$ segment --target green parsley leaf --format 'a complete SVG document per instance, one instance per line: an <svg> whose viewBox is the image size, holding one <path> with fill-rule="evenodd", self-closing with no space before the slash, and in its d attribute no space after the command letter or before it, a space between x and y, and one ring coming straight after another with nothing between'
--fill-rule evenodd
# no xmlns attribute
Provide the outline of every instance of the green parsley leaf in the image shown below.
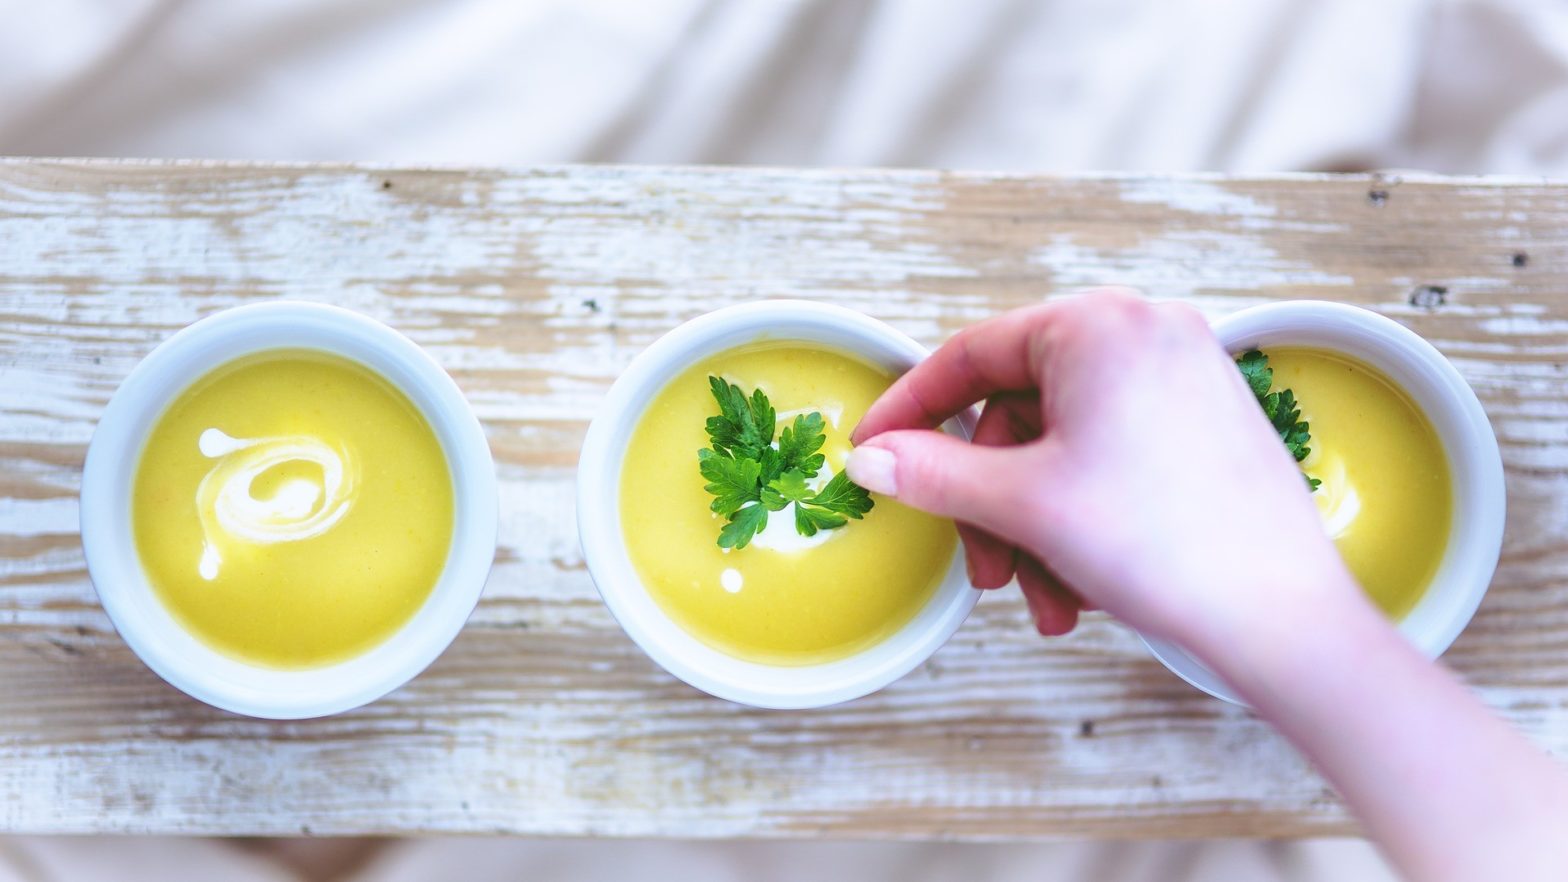
<svg viewBox="0 0 1568 882"><path fill-rule="evenodd" d="M762 490L762 503L771 510L776 511L794 503L797 532L805 536L813 536L821 529L832 529L845 525L850 518L861 519L874 505L867 491L850 481L845 473L837 473L819 493L812 491L803 472L797 468L785 472Z"/></svg>
<svg viewBox="0 0 1568 882"><path fill-rule="evenodd" d="M1267 357L1259 350L1254 349L1245 353L1237 360L1237 364L1253 393L1256 398L1262 399L1267 395L1272 384L1272 369L1268 367Z"/></svg>
<svg viewBox="0 0 1568 882"><path fill-rule="evenodd" d="M736 458L757 459L772 442L776 419L773 409L759 388L749 401L739 387L728 383L717 376L709 376L711 392L719 404L720 414L706 420L706 428L713 450L720 454Z"/></svg>
<svg viewBox="0 0 1568 882"><path fill-rule="evenodd" d="M729 515L727 524L722 528L717 542L721 548L744 549L755 535L766 527L768 516L768 509L762 504L751 504Z"/></svg>
<svg viewBox="0 0 1568 882"><path fill-rule="evenodd" d="M1300 463L1311 453L1309 422L1300 420L1301 410L1292 390L1271 391L1273 384L1273 370L1269 367L1267 356L1259 350L1252 348L1235 361L1268 420L1295 460ZM1306 476L1309 489L1315 492L1322 483L1319 479Z"/></svg>
<svg viewBox="0 0 1568 882"><path fill-rule="evenodd" d="M833 529L845 525L847 521L846 517L820 509L801 504L797 504L795 508L795 522L797 530L800 534L809 537L813 536L821 529Z"/></svg>
<svg viewBox="0 0 1568 882"><path fill-rule="evenodd" d="M825 463L825 457L818 452L825 442L824 419L820 413L813 412L796 416L791 426L787 426L781 433L778 448L783 470L797 470L808 476L814 476Z"/></svg>
<svg viewBox="0 0 1568 882"><path fill-rule="evenodd" d="M709 481L703 488L715 497L710 506L711 510L721 515L730 515L747 503L758 500L758 480L760 465L756 460L736 459L707 449L699 450L699 465L702 476Z"/></svg>
<svg viewBox="0 0 1568 882"><path fill-rule="evenodd" d="M793 505L796 531L809 538L821 530L842 527L851 519L861 519L874 505L869 493L849 480L847 474L838 473L819 491L812 491L810 482L826 464L821 449L826 441L823 416L818 412L797 415L779 434L776 447L773 440L778 416L762 389L755 389L749 398L738 386L712 375L708 385L720 411L705 422L711 446L698 451L699 470L707 482L703 488L714 497L709 509L727 519L717 540L721 548L743 549L767 525L768 515Z"/></svg>
<svg viewBox="0 0 1568 882"><path fill-rule="evenodd" d="M846 472L839 472L809 501L811 505L859 520L874 507L874 503L866 489L852 482Z"/></svg>
<svg viewBox="0 0 1568 882"><path fill-rule="evenodd" d="M761 500L772 510L780 510L791 503L796 503L808 499L813 495L804 472L797 468L786 471L761 490Z"/></svg>

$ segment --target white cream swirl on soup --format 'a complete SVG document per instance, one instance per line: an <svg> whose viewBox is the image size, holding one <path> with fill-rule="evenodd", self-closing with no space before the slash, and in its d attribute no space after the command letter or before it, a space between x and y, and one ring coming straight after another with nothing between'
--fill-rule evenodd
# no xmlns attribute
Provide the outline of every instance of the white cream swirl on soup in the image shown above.
<svg viewBox="0 0 1568 882"><path fill-rule="evenodd" d="M299 541L321 535L338 522L353 506L358 480L357 465L344 449L336 448L308 435L295 435L235 438L215 427L201 433L197 444L203 456L218 460L198 486L196 503L204 534L203 551L198 569L203 580L217 579L222 563L223 539L259 544ZM305 463L318 467L321 477L292 475L282 479L272 493L261 499L254 494L255 482L271 469L291 463Z"/></svg>
<svg viewBox="0 0 1568 882"><path fill-rule="evenodd" d="M1355 484L1351 479L1343 456L1314 451L1303 464L1307 467L1307 473L1319 479L1321 483L1313 494L1325 531L1331 540L1337 540L1349 532L1361 511L1362 505L1360 495Z"/></svg>

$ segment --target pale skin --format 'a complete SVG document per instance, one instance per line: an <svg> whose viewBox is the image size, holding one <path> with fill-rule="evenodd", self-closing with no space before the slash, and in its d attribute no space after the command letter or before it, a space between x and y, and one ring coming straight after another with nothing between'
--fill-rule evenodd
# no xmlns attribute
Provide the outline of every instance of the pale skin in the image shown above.
<svg viewBox="0 0 1568 882"><path fill-rule="evenodd" d="M1300 473L1201 315L1185 304L1148 302L1130 291L1106 289L1014 311L967 328L892 386L858 425L847 469L854 480L871 490L958 521L976 587L997 588L1016 578L1041 634L1065 635L1084 609L1101 609L1144 632L1174 640L1218 673L1324 773L1398 868L1412 879L1568 879L1568 772L1494 715L1447 669L1418 654L1365 598L1324 533ZM984 402L972 444L931 430L942 420Z"/></svg>

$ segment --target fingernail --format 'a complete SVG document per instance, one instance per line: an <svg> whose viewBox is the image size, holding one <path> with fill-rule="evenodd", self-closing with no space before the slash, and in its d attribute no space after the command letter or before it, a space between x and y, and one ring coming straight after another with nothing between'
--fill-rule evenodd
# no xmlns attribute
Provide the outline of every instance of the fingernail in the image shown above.
<svg viewBox="0 0 1568 882"><path fill-rule="evenodd" d="M879 447L856 447L850 453L845 464L845 469L852 481L872 492L895 498L897 493L896 474L896 460L892 451Z"/></svg>

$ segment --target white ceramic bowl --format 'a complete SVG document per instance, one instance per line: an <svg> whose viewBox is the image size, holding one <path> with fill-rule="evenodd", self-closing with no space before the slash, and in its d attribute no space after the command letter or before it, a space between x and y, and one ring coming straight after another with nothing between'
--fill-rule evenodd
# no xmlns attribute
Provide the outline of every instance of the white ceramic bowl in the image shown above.
<svg viewBox="0 0 1568 882"><path fill-rule="evenodd" d="M1504 475L1496 437L1475 394L1451 363L1426 340L1389 318L1359 307L1324 301L1284 301L1244 309L1214 322L1213 328L1220 342L1234 355L1253 348L1292 345L1313 347L1343 353L1378 369L1410 395L1435 427L1447 457L1453 481L1453 510L1448 547L1428 591L1396 626L1415 647L1433 659L1444 653L1467 625L1488 589L1501 550L1506 508ZM1157 658L1186 681L1209 694L1239 704L1244 703L1218 676L1171 642L1145 637L1145 642Z"/></svg>
<svg viewBox="0 0 1568 882"><path fill-rule="evenodd" d="M457 635L480 596L494 556L499 506L493 464L483 430L454 382L413 342L380 322L340 308L310 303L284 301L237 307L196 322L160 344L125 379L101 416L86 457L81 494L81 534L89 572L106 612L131 649L158 675L194 698L232 712L263 718L296 719L337 713L371 702L410 680L436 658ZM278 670L244 663L213 650L179 625L152 590L135 550L131 527L131 490L143 443L167 405L192 383L218 366L245 355L278 348L321 350L357 361L392 382L420 409L438 438L452 473L455 509L453 541L446 564L428 600L402 628L374 649L344 662L307 670Z"/></svg>
<svg viewBox="0 0 1568 882"><path fill-rule="evenodd" d="M628 635L657 663L688 684L716 696L751 706L786 709L824 706L863 696L896 680L931 656L957 630L976 602L980 593L969 585L961 545L931 600L906 626L882 642L849 658L817 665L775 666L744 661L709 647L676 624L649 595L628 555L621 528L619 493L621 470L628 440L648 404L668 382L695 363L717 353L761 340L805 341L850 353L901 374L929 354L920 344L883 323L858 312L828 304L785 300L759 302L721 309L680 325L638 355L612 386L584 440L578 470L578 524L586 562L602 598ZM968 439L974 423L968 412L943 426L949 432Z"/></svg>

